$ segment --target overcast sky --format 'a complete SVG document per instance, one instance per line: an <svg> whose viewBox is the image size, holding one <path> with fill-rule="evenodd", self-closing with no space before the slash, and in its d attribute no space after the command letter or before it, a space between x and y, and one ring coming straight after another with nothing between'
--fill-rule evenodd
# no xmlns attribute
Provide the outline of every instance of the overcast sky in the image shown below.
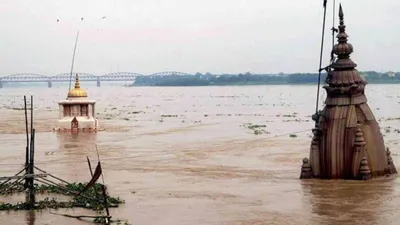
<svg viewBox="0 0 400 225"><path fill-rule="evenodd" d="M76 33L80 31L74 71L99 75L111 72L133 72L148 74L165 71L227 73L250 72L254 73L305 72L317 72L323 11L322 0L63 0L0 0L0 76L24 72L52 75L69 72ZM358 70L400 71L400 13L400 0L337 0L343 6L349 39L355 49L352 58L358 65ZM332 5L333 0L328 0L328 5L325 61L327 65L331 47Z"/></svg>

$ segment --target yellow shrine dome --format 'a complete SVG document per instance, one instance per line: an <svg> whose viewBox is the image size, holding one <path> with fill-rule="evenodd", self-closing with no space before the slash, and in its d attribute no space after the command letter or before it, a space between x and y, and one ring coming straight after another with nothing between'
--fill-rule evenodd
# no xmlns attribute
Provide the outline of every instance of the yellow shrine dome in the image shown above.
<svg viewBox="0 0 400 225"><path fill-rule="evenodd" d="M73 89L68 92L68 96L66 97L71 98L71 97L73 98L88 97L87 92L80 88L79 78L77 73L76 75L75 81L75 85Z"/></svg>

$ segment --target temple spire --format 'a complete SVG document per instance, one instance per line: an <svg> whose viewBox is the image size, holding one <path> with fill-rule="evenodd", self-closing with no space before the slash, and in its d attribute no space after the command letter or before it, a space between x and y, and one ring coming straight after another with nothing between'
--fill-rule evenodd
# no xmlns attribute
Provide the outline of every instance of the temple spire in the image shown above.
<svg viewBox="0 0 400 225"><path fill-rule="evenodd" d="M346 26L344 23L344 15L342 7L340 3L339 10L339 22L338 31L339 29L337 36L338 42L333 48L333 53L338 56L337 61L333 63L332 68L340 70L351 70L353 69L358 65L350 59L350 55L353 51L353 47L350 43L346 42L348 41L348 36L346 32Z"/></svg>
<svg viewBox="0 0 400 225"><path fill-rule="evenodd" d="M338 29L339 27L339 33L337 37L339 43L347 43L347 39L348 35L345 33L345 29L346 27L344 23L344 15L343 10L341 5L340 3L339 10L339 24Z"/></svg>
<svg viewBox="0 0 400 225"><path fill-rule="evenodd" d="M372 177L384 176L397 173L393 160L390 156L390 152L385 150L385 146L379 126L372 111L368 105L365 93L365 87L367 83L356 68L357 65L350 59L350 55L353 51L353 47L348 41L344 19L343 7L340 4L339 11L339 21L337 38L337 42L332 51L337 57L330 67L333 69L328 71L327 85L323 87L327 93L324 109L313 118L317 123L313 139L310 148L310 159L304 158L301 170L301 179L312 178L345 179L359 179L366 180Z"/></svg>

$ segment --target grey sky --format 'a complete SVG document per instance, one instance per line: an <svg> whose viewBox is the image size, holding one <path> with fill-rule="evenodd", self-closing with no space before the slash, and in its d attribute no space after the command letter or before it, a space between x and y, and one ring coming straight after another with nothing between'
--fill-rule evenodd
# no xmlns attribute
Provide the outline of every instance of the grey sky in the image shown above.
<svg viewBox="0 0 400 225"><path fill-rule="evenodd" d="M81 0L40 0L0 0L0 59L1 63L0 76L23 72L29 72L47 75L53 75L69 71L76 32L80 29L80 38L77 51L74 71L98 74L122 71L142 73L147 74L164 71L228 73L243 72L263 73L294 72L317 72L323 10L321 0ZM343 5L349 40L355 48L352 58L359 65L358 70L400 71L399 55L400 49L400 0L336 0ZM332 23L332 0L328 0L328 5L325 62L328 62L331 40L329 29Z"/></svg>

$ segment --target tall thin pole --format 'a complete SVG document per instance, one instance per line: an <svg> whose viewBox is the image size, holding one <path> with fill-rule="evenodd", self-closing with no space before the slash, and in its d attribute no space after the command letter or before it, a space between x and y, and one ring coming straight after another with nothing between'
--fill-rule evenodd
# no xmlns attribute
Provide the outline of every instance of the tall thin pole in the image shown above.
<svg viewBox="0 0 400 225"><path fill-rule="evenodd" d="M76 38L75 43L73 54L71 68L70 75L69 86L69 90L71 90L71 83L73 70L74 64L75 55L76 51L77 45L79 34L79 30L78 30Z"/></svg>
<svg viewBox="0 0 400 225"><path fill-rule="evenodd" d="M33 131L33 95L31 95L31 125L30 123L31 127L31 135Z"/></svg>
<svg viewBox="0 0 400 225"><path fill-rule="evenodd" d="M24 106L25 118L26 132L26 136L27 146L29 146L29 138L28 123L27 108L27 103L26 96L24 96Z"/></svg>
<svg viewBox="0 0 400 225"><path fill-rule="evenodd" d="M316 108L315 112L317 115L318 111L319 98L320 92L320 82L321 78L322 64L323 53L324 41L325 30L326 16L326 6L327 0L324 0L324 12L323 19L322 36L321 41L320 58L319 67L318 84L317 91ZM319 121L315 121L317 125L318 122Z"/></svg>
<svg viewBox="0 0 400 225"><path fill-rule="evenodd" d="M29 151L29 174L33 174L34 172L33 162L34 158L34 147L35 131L33 128L33 95L31 95L31 138ZM35 201L34 187L34 183L33 176L31 179L30 177L28 182L29 190L29 204L31 209L35 208L34 207Z"/></svg>
<svg viewBox="0 0 400 225"><path fill-rule="evenodd" d="M335 10L336 4L336 0L333 0L333 17L332 22L333 20L332 31L332 51L333 49L333 48L335 44L335 17L336 15Z"/></svg>
<svg viewBox="0 0 400 225"><path fill-rule="evenodd" d="M35 175L34 174L34 154L35 136L35 129L33 129L31 136L31 140L30 159L30 166L29 164L30 170L30 175ZM29 200L30 208L33 209L35 205L35 197L34 178L33 176L30 178L29 192Z"/></svg>
<svg viewBox="0 0 400 225"><path fill-rule="evenodd" d="M29 170L28 166L29 162L29 137L28 122L27 109L27 105L26 96L24 96L24 106L25 116L26 134L27 143L26 148L25 166L26 175ZM28 180L29 179L25 178L25 186L23 187L27 188L28 186Z"/></svg>

